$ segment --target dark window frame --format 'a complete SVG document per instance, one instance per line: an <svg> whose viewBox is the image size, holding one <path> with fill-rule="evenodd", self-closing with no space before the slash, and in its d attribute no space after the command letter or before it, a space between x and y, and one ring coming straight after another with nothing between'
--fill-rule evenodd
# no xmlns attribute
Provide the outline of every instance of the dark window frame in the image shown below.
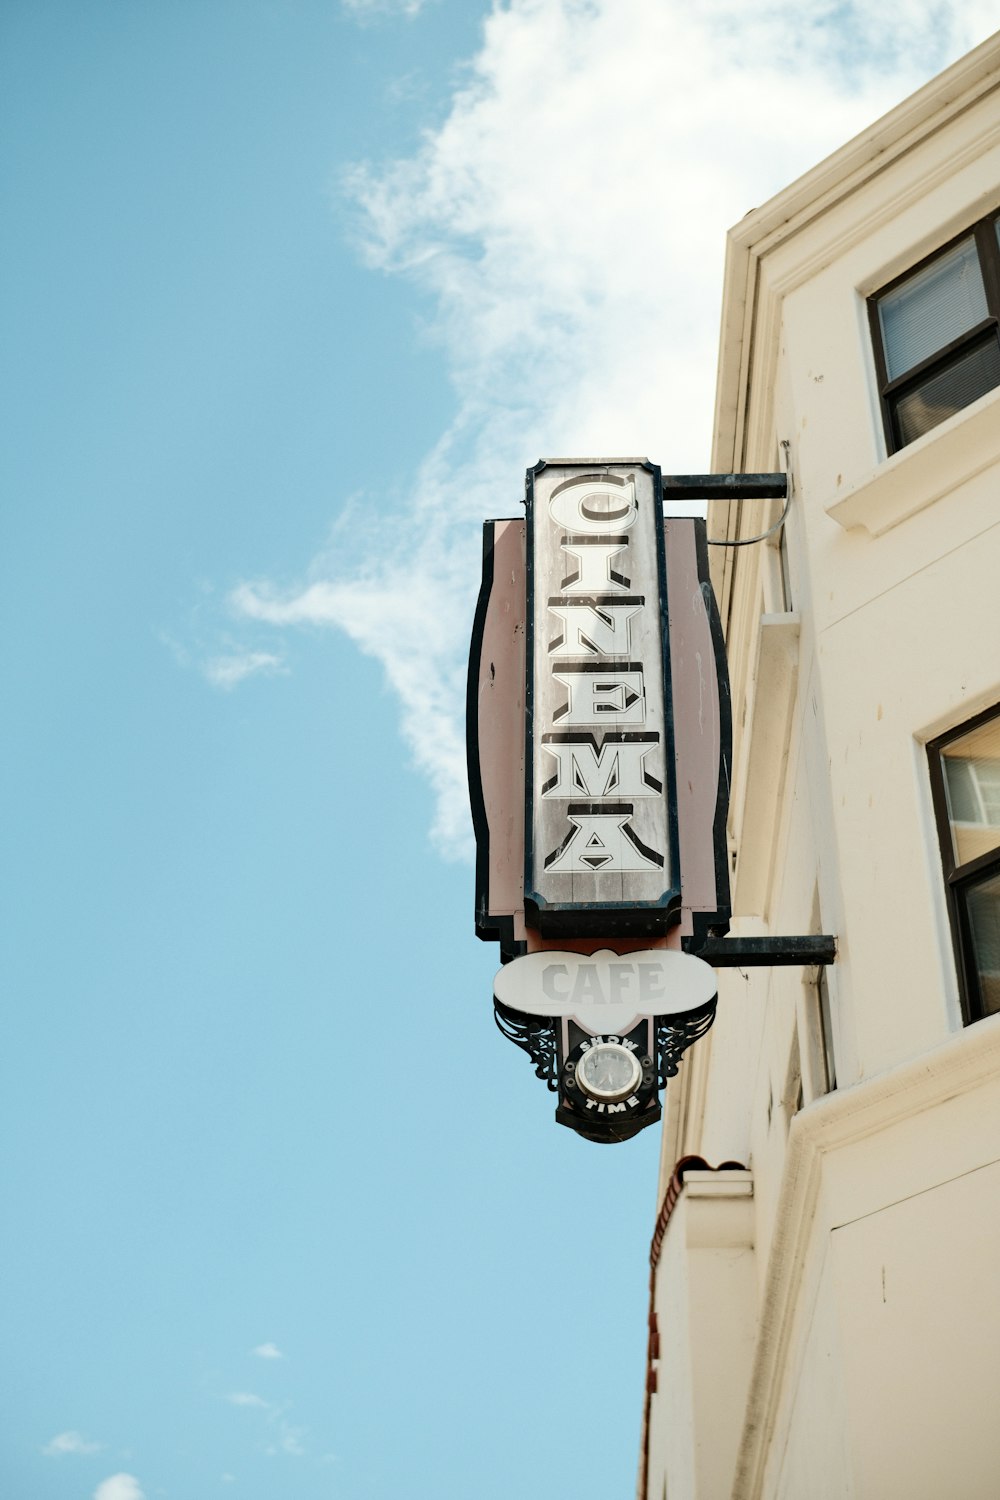
<svg viewBox="0 0 1000 1500"><path fill-rule="evenodd" d="M946 789L943 751L954 741L961 739L987 723L1000 719L1000 704L996 704L977 715L927 742L932 798L945 882L949 919L959 983L959 990L964 1025L969 1025L989 1014L983 1004L979 972L969 920L966 892L985 874L1000 873L1000 846L962 864L956 864L952 825Z"/></svg>
<svg viewBox="0 0 1000 1500"><path fill-rule="evenodd" d="M1000 237L997 226L1000 222L1000 210L994 208L990 213L965 228L882 287L867 299L869 322L887 450L889 456L909 445L900 438L896 417L896 406L899 399L940 371L944 371L957 354L996 342L1000 347ZM882 299L970 236L974 236L989 314L973 327L894 379L889 379L879 312Z"/></svg>

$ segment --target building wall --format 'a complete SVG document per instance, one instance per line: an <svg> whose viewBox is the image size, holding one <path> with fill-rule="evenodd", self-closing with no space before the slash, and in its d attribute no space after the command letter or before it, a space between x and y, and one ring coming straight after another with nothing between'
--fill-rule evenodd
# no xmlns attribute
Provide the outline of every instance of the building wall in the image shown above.
<svg viewBox="0 0 1000 1500"><path fill-rule="evenodd" d="M730 826L736 932L836 933L839 954L827 977L837 1089L827 1091L818 974L791 968L722 972L715 1028L689 1055L666 1108L661 1189L684 1154L746 1163L754 1197L738 1297L725 1291L738 1343L750 1326L753 1353L714 1394L687 1384L679 1350L719 1341L680 1193L653 1273L660 1347L640 1491L651 1500L714 1500L718 1497L992 1497L1000 1493L1000 1427L991 1414L1000 1378L1000 1303L995 1266L1000 1227L1000 1015L963 1027L925 743L1000 699L1000 389L887 458L865 299L1000 203L1000 38L986 44L736 228L728 246L714 468L721 471L788 469L793 493L783 534L757 546L715 550L715 584L727 630L736 736ZM713 515L716 541L758 535L777 519L776 501ZM695 1460L706 1440L727 1457L709 1474Z"/></svg>

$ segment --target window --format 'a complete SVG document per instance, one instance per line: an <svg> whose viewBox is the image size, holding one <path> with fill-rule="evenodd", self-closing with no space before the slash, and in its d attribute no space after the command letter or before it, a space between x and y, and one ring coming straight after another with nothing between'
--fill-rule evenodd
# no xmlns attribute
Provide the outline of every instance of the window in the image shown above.
<svg viewBox="0 0 1000 1500"><path fill-rule="evenodd" d="M869 300L869 312L889 452L898 450L1000 384L1000 216L994 213Z"/></svg>
<svg viewBox="0 0 1000 1500"><path fill-rule="evenodd" d="M931 777L965 1016L969 1022L1000 1011L1000 706L929 743Z"/></svg>

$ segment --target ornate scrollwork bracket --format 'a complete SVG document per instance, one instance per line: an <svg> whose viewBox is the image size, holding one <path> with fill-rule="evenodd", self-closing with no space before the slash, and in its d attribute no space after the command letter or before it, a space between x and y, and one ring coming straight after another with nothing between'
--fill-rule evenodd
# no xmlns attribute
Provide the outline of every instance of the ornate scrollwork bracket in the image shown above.
<svg viewBox="0 0 1000 1500"><path fill-rule="evenodd" d="M665 1088L669 1078L677 1074L682 1055L694 1042L709 1030L715 1018L718 997L716 996L705 1004L682 1014L655 1018L655 1037L658 1073L658 1087Z"/></svg>
<svg viewBox="0 0 1000 1500"><path fill-rule="evenodd" d="M558 1093L557 1023L556 1018L529 1015L510 1008L495 1000L494 1007L496 1024L503 1035L528 1054L533 1064L536 1076L545 1081L550 1091Z"/></svg>
<svg viewBox="0 0 1000 1500"><path fill-rule="evenodd" d="M545 1082L550 1092L559 1092L558 1018L528 1015L494 1000L495 1022L502 1033L529 1056L537 1077ZM677 1074L681 1058L690 1046L710 1029L716 1014L717 996L708 1002L687 1012L654 1018L657 1088L664 1089L669 1079Z"/></svg>

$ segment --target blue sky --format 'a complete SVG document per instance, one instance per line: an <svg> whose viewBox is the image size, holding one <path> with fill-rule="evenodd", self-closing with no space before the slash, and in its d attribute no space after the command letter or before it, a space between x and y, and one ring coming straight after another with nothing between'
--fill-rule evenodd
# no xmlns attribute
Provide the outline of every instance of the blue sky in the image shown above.
<svg viewBox="0 0 1000 1500"><path fill-rule="evenodd" d="M875 18L855 5L675 6L671 0L522 0L493 10L475 0L9 0L0 19L0 301L4 427L0 553L3 830L3 1335L7 1397L0 1412L0 1482L12 1500L394 1497L608 1497L634 1485L643 1386L648 1247L655 1205L657 1132L604 1151L554 1126L551 1099L491 1023L492 951L474 940L460 708L482 517L515 513L525 467L545 452L644 452L676 472L706 467L725 227L988 33L990 8L904 2Z"/></svg>

